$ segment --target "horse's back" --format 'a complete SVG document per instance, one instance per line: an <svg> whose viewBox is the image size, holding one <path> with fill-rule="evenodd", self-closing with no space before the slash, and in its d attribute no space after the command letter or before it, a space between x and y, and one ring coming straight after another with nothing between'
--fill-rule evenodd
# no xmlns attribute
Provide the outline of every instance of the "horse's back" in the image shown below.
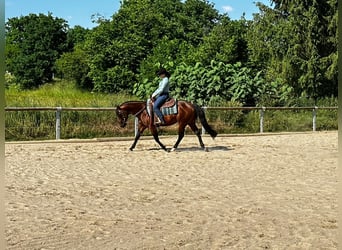
<svg viewBox="0 0 342 250"><path fill-rule="evenodd" d="M178 106L187 110L195 110L194 105L194 104L188 101L182 100L178 100Z"/></svg>

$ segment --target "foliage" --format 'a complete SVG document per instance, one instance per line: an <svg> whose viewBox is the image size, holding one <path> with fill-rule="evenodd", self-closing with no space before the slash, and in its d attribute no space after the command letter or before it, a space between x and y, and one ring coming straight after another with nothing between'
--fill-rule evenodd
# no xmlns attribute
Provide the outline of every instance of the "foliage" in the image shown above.
<svg viewBox="0 0 342 250"><path fill-rule="evenodd" d="M89 68L87 61L87 57L85 52L81 49L77 48L72 52L67 52L62 55L56 62L56 66L57 72L60 77L71 80L75 80L77 86L83 89L87 89L89 90L93 89L93 84L91 80L88 76Z"/></svg>
<svg viewBox="0 0 342 250"><path fill-rule="evenodd" d="M8 72L5 72L5 87L7 88L11 85L15 85L16 83L16 77L12 74Z"/></svg>
<svg viewBox="0 0 342 250"><path fill-rule="evenodd" d="M174 63L178 63L179 52L185 52L188 47L199 44L203 36L209 32L215 26L215 22L219 17L218 13L207 1L193 0L184 2L171 0L165 1L160 1L144 0L142 1L124 1L121 6L118 12L113 15L112 20L106 20L100 23L89 35L85 43L85 49L88 55L90 70L90 76L94 82L94 90L98 91L113 92L118 92L125 89L132 93L134 84L141 80L147 76L151 76L156 71L155 64L164 64L170 61ZM183 50L179 51L179 46L184 46Z"/></svg>
<svg viewBox="0 0 342 250"><path fill-rule="evenodd" d="M210 67L204 66L200 63L196 63L194 66L183 63L179 64L176 68L173 75L170 79L172 95L178 98L182 98L203 105L214 105L225 100L239 101L245 105L253 105L257 99L261 97L262 93L263 80L260 72L254 75L250 68L243 67L241 63L231 64L227 64L215 61L211 61ZM145 79L142 84L136 85L135 94L141 97L145 97L155 89L156 85L152 83L156 80Z"/></svg>
<svg viewBox="0 0 342 250"><path fill-rule="evenodd" d="M235 20L230 20L227 16L222 16L220 22L216 24L216 25L208 35L203 37L203 42L193 51L193 55L188 59L193 61L193 63L200 62L204 65L209 65L213 59L220 62L233 64L237 62L241 62L245 64L248 61L246 36L247 32L247 21L243 19L237 21Z"/></svg>
<svg viewBox="0 0 342 250"><path fill-rule="evenodd" d="M108 19L95 15L97 26L90 30L77 26L68 29L65 20L49 16L31 14L23 17L10 19L6 24L6 67L14 78L7 78L7 85L15 84L23 88L33 88L50 81L53 74L58 73L58 77L74 80L79 88L100 93L125 93L134 94L140 98L146 98L155 90L159 81L154 72L162 65L171 72L171 89L174 96L207 105L215 105L222 102L236 101L245 106L276 106L297 105L302 99L313 100L314 104L327 97L337 97L337 2L332 0L325 1L275 0L270 8L258 2L259 12L255 14L253 20L232 20L226 15L221 15L208 0L131 0L121 2L120 9Z"/></svg>
<svg viewBox="0 0 342 250"><path fill-rule="evenodd" d="M86 39L87 35L91 32L91 30L84 28L78 25L77 25L72 28L69 28L67 31L67 43L69 48L72 49L76 47L77 46L81 46L79 45L83 44Z"/></svg>
<svg viewBox="0 0 342 250"><path fill-rule="evenodd" d="M261 68L265 69L266 82L276 78L285 84L292 88L294 97L305 95L311 98L318 99L322 97L333 95L337 97L337 70L336 66L337 54L337 1L305 1L295 0L293 1L275 1L275 8L273 9L259 3L261 12L255 16L248 33L248 46L250 53L250 62L253 67Z"/></svg>
<svg viewBox="0 0 342 250"><path fill-rule="evenodd" d="M10 18L6 24L6 67L9 72L13 73L16 77L17 84L19 84L24 88L33 88L52 80L55 69L54 64L56 60L67 48L67 25L64 19L58 18L54 18L50 12L48 15L40 14L39 15L31 14L17 18Z"/></svg>

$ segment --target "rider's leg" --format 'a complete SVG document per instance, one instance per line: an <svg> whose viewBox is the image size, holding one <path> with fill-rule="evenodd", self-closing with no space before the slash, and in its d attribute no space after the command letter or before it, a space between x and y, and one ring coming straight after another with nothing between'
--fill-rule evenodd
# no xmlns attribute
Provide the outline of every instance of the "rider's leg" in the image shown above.
<svg viewBox="0 0 342 250"><path fill-rule="evenodd" d="M161 122L161 124L164 124L165 123L164 118L160 109L160 108L164 103L168 97L167 95L162 95L158 97L155 102L154 105L153 109L155 113Z"/></svg>

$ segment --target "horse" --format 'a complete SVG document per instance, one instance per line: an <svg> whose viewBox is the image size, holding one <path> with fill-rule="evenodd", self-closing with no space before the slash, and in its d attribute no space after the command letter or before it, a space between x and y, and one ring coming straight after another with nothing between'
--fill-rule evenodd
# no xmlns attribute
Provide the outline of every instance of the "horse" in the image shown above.
<svg viewBox="0 0 342 250"><path fill-rule="evenodd" d="M201 107L196 104L191 103L187 101L177 100L177 112L178 113L164 116L165 124L159 126L169 126L178 123L178 138L172 149L170 151L175 151L184 136L185 128L188 125L197 136L202 149L206 149L201 137L201 132L195 124L198 117L206 132L214 139L217 135L217 133L207 122L204 111ZM146 128L149 128L155 140L163 150L168 151L166 147L159 141L157 125L154 122L154 115L149 115L147 108L149 106L146 101L126 101L116 107L116 113L119 123L122 128L126 126L129 115L132 115L138 118L138 129L133 143L129 150L133 151L140 137ZM151 111L152 107L150 107Z"/></svg>

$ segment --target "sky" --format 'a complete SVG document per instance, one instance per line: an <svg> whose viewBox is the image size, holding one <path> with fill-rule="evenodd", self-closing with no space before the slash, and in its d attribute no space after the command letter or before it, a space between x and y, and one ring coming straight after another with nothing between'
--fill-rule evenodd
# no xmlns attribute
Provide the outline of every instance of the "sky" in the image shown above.
<svg viewBox="0 0 342 250"><path fill-rule="evenodd" d="M5 0L5 22L8 18L25 16L31 13L37 14L41 13L47 15L50 11L54 17L62 18L67 21L70 27L74 27L75 25L79 25L85 28L94 28L97 24L93 23L91 16L95 14L99 14L109 20L113 14L117 12L120 7L120 0ZM215 8L221 13L227 13L230 18L238 20L245 12L245 18L251 20L253 17L252 13L256 13L259 11L254 2L261 2L270 6L270 0L212 0L208 2L213 3Z"/></svg>

